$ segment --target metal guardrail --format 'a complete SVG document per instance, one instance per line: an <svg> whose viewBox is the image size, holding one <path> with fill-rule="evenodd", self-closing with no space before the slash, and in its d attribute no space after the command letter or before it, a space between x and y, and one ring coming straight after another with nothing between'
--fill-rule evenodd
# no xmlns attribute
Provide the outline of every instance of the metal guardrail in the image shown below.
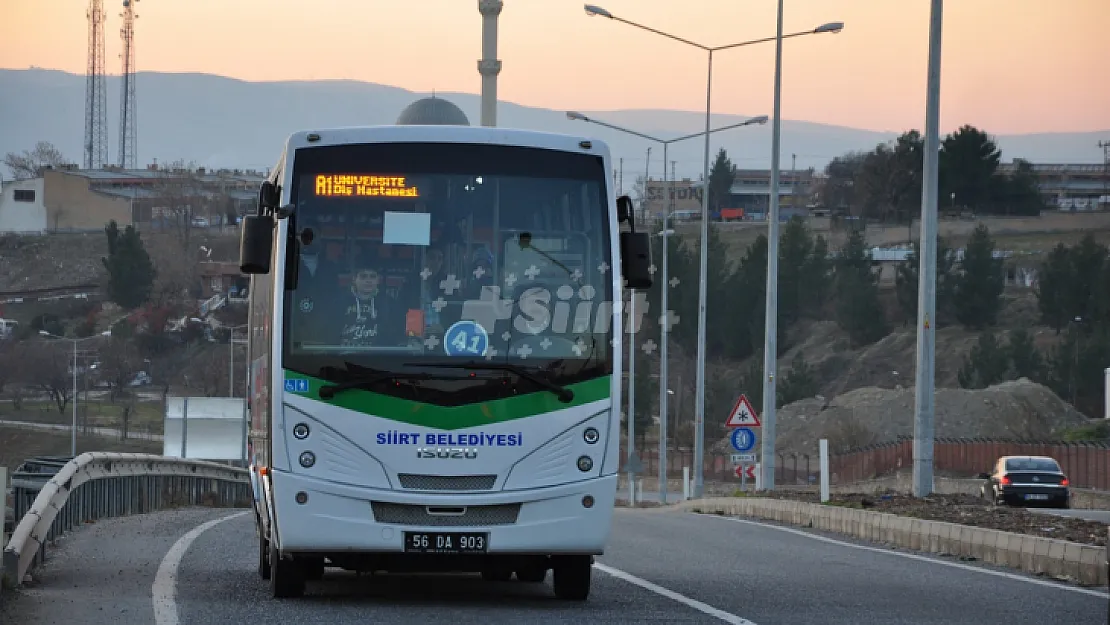
<svg viewBox="0 0 1110 625"><path fill-rule="evenodd" d="M248 470L218 463L133 453L86 452L74 458L41 457L28 460L11 476L14 517L17 522L4 549L0 572L5 586L19 587L27 573L45 560L45 545L76 525L104 518L144 513L170 507L196 505L248 507L252 497Z"/></svg>

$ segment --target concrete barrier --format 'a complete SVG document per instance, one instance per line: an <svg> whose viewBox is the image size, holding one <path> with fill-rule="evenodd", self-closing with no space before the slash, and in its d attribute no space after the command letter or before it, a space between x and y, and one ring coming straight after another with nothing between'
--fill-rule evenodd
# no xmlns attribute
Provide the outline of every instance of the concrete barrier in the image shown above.
<svg viewBox="0 0 1110 625"><path fill-rule="evenodd" d="M1087 586L1108 586L1107 551L1104 547L943 522L920 519L864 510L786 500L745 497L691 500L677 504L670 509L770 520L853 536L861 539L923 552L974 559L1031 573L1074 582Z"/></svg>

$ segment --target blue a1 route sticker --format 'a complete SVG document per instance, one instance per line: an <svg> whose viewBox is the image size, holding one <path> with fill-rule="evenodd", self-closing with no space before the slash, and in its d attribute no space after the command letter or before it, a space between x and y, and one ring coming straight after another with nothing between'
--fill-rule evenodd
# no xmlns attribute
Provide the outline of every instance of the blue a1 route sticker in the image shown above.
<svg viewBox="0 0 1110 625"><path fill-rule="evenodd" d="M309 384L307 379L284 379L284 391L292 393L307 393L309 389Z"/></svg>
<svg viewBox="0 0 1110 625"><path fill-rule="evenodd" d="M451 356L484 356L489 347L489 338L485 328L473 320L460 320L449 327L444 335L443 345L446 353Z"/></svg>

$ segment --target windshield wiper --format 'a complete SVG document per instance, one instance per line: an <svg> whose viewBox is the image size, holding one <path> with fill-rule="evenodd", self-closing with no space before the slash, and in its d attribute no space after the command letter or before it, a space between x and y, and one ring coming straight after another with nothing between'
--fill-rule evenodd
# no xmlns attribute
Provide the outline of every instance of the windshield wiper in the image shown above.
<svg viewBox="0 0 1110 625"><path fill-rule="evenodd" d="M574 394L572 390L552 382L538 374L539 369L506 363L500 363L469 361L456 363L452 362L419 362L405 363L405 366L449 368L495 371L503 371L513 373L538 385L554 393L561 402L568 403L573 400Z"/></svg>
<svg viewBox="0 0 1110 625"><path fill-rule="evenodd" d="M407 373L397 372L383 372L367 375L357 375L330 385L321 386L318 392L319 396L324 399L332 399L337 393L347 390L361 388L367 389L381 382L400 380L427 380L437 378L432 374L411 372Z"/></svg>

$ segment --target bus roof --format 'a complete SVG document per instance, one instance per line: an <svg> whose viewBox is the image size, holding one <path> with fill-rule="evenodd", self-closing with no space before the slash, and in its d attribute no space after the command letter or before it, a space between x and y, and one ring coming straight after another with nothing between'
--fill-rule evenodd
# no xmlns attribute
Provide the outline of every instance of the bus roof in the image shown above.
<svg viewBox="0 0 1110 625"><path fill-rule="evenodd" d="M536 148L592 154L609 158L609 146L598 138L521 129L440 125L382 125L373 126L341 127L298 131L287 137L286 146L288 151L311 147L365 143L414 142L480 143ZM318 139L309 142L309 135L318 135Z"/></svg>

